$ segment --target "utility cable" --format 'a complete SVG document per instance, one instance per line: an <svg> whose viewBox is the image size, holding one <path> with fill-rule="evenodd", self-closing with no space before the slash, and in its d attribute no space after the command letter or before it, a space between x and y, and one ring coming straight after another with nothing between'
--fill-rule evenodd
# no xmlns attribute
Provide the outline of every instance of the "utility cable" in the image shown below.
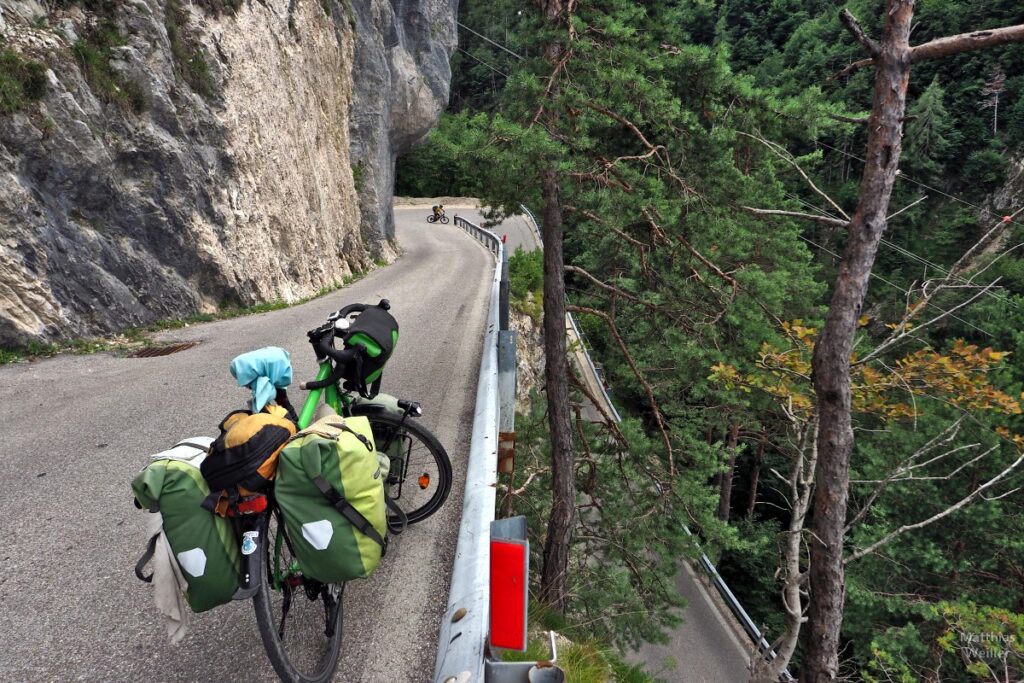
<svg viewBox="0 0 1024 683"><path fill-rule="evenodd" d="M904 179L921 187L939 194L983 213L991 217L1001 218L989 210L955 196L944 191L921 182L898 170L896 178ZM818 140L814 143L857 160L862 163L866 163L866 159ZM1023 225L1011 219L1008 222L1018 225Z"/></svg>
<svg viewBox="0 0 1024 683"><path fill-rule="evenodd" d="M970 284L970 281L959 276L953 276L950 270L936 264L885 238L881 238L881 243L888 248L921 264L932 268L948 278L952 277L964 284ZM838 216L790 192L783 190L784 195L800 203L806 207L824 216L838 220L842 220ZM986 295L1002 303L1008 304L1016 309L1020 310L1020 304L1012 299L1007 295L1002 295L993 291L987 291Z"/></svg>
<svg viewBox="0 0 1024 683"><path fill-rule="evenodd" d="M506 78L510 78L508 74L505 73L469 52L460 47L455 48L460 52L461 52L475 60L486 67L499 74Z"/></svg>
<svg viewBox="0 0 1024 683"><path fill-rule="evenodd" d="M495 46L520 60L526 59L524 57L516 53L510 49L481 34L458 21L456 23L461 27Z"/></svg>

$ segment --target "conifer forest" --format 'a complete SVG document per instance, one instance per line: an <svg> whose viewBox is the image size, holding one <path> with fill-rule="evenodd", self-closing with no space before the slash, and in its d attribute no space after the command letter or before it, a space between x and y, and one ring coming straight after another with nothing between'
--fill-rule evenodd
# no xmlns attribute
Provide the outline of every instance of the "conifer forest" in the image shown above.
<svg viewBox="0 0 1024 683"><path fill-rule="evenodd" d="M786 670L801 681L1024 681L1024 19L1020 0L662 0L642 3L623 0L463 0L449 109L426 144L398 161L398 194L478 197L499 219L529 206L542 230L545 251L513 256L513 297L543 324L546 367L531 413L519 416L516 479L499 487L499 508L528 516L534 554L532 597L563 619L568 634L625 650L662 638L687 614L672 584L681 558L707 552L778 654L773 660L755 656L750 681L775 681ZM567 361L563 320L567 309L578 316L624 420L586 423L575 409L586 390Z"/></svg>

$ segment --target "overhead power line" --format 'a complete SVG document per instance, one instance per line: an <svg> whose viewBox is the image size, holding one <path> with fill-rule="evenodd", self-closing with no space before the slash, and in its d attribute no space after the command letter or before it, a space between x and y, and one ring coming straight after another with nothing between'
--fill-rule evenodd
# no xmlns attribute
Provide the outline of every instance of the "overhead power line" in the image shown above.
<svg viewBox="0 0 1024 683"><path fill-rule="evenodd" d="M952 200L974 209L992 217L1000 218L990 210L977 205L939 189L926 184L913 178L899 170L897 173L897 178L906 180L923 188L944 196ZM856 159L862 163L866 163L866 159L818 140L815 140L816 144L844 155L850 158ZM1023 225L1011 219L1008 222L1019 225Z"/></svg>
<svg viewBox="0 0 1024 683"><path fill-rule="evenodd" d="M992 339L996 339L993 334L961 318L928 301L928 306L965 325L987 336ZM896 289L905 295L909 295L910 292L899 285L873 272L869 272L870 276ZM817 243L802 235L798 235L802 240L837 259L841 260L841 256L829 249Z"/></svg>
<svg viewBox="0 0 1024 683"><path fill-rule="evenodd" d="M881 243L888 248L921 264L932 268L948 278L951 276L951 271L885 238L881 238ZM838 216L796 195L784 190L783 193L788 197L800 203L811 210L833 219L841 220ZM1020 305L1006 295L1001 295L997 292L987 291L986 295L1002 303L1008 304L1016 309L1020 310ZM970 284L970 280L957 276L952 277L964 284Z"/></svg>
<svg viewBox="0 0 1024 683"><path fill-rule="evenodd" d="M525 58L508 48L480 33L457 21L456 23L461 27L473 34L513 56L521 60L525 59Z"/></svg>
<svg viewBox="0 0 1024 683"><path fill-rule="evenodd" d="M928 306L969 327L995 340L993 334L928 301ZM894 288L906 296L910 294L909 290L871 271L870 276ZM784 192L788 196L823 215L833 218L837 217L797 196ZM806 242L837 259L842 260L840 255L800 234L799 237Z"/></svg>
<svg viewBox="0 0 1024 683"><path fill-rule="evenodd" d="M506 78L509 78L509 75L500 70L481 59L469 52L460 47L456 47L458 51L463 53L486 67L499 74Z"/></svg>

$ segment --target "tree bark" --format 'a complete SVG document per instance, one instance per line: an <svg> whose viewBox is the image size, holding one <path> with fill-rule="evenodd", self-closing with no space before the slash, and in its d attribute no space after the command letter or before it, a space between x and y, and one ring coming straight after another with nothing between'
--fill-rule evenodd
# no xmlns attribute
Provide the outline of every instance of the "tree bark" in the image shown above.
<svg viewBox="0 0 1024 683"><path fill-rule="evenodd" d="M1024 42L1024 24L1000 28L978 31L940 38L917 46L910 49L911 64L930 59L941 58L965 52L1007 44ZM853 62L831 78L844 77L857 70L875 63L875 56ZM859 33L848 25L848 27L860 41ZM843 15L844 24L847 18Z"/></svg>
<svg viewBox="0 0 1024 683"><path fill-rule="evenodd" d="M563 221L558 179L555 169L549 166L541 172L541 187L544 204L542 230L544 248L543 325L545 340L545 378L551 448L552 480L552 504L544 546L540 599L559 612L565 611L568 596L567 577L571 536L576 507L576 492L573 463L572 428L569 400L569 373L566 343L566 316L563 245ZM546 21L553 25L561 22L564 8L561 0L537 0ZM562 58L563 47L556 39L545 47L545 58L552 66L554 80L557 62ZM548 107L546 102L543 117L548 130L553 130L558 119L556 107ZM558 94L557 83L551 82L548 91L553 97Z"/></svg>
<svg viewBox="0 0 1024 683"><path fill-rule="evenodd" d="M940 38L911 48L911 61L914 63L928 59L939 58L970 51L1006 44L1024 42L1024 24L988 30L978 31Z"/></svg>
<svg viewBox="0 0 1024 683"><path fill-rule="evenodd" d="M552 476L552 505L544 548L541 593L542 600L559 611L564 611L567 596L566 576L573 519L575 512L575 487L573 467L572 433L568 390L569 384L565 326L565 292L563 276L562 221L557 179L554 169L547 169L542 172L542 190L545 202L543 223L544 259L544 317L546 390L551 441Z"/></svg>
<svg viewBox="0 0 1024 683"><path fill-rule="evenodd" d="M875 256L886 225L886 216L900 156L902 127L911 62L909 40L914 0L888 0L885 28L875 61L876 67L873 106L868 126L867 156L861 182L858 205L848 227L848 240L823 330L813 353L812 370L819 420L819 439L811 548L808 633L802 681L817 683L836 680L839 646L845 595L843 556L844 536L849 487L849 468L854 439L851 420L850 362L853 340Z"/></svg>
<svg viewBox="0 0 1024 683"><path fill-rule="evenodd" d="M763 440L760 440L755 455L750 478L750 487L746 512L747 519L752 519L755 510L757 499L761 467L763 460L765 446Z"/></svg>
<svg viewBox="0 0 1024 683"><path fill-rule="evenodd" d="M782 596L785 613L785 630L776 643L776 658L770 661L763 657L757 657L752 666L749 683L777 683L788 665L797 647L802 626L804 622L804 599L801 592L805 579L801 564L806 517L811 505L814 475L818 456L818 437L816 425L813 421L800 427L796 440L799 444L794 457L789 479L791 513L783 550L783 583Z"/></svg>
<svg viewBox="0 0 1024 683"><path fill-rule="evenodd" d="M731 498L734 476L739 428L739 424L735 422L730 425L727 446L729 452L728 469L721 475L719 503L717 513L718 518L724 521L729 521L731 512Z"/></svg>

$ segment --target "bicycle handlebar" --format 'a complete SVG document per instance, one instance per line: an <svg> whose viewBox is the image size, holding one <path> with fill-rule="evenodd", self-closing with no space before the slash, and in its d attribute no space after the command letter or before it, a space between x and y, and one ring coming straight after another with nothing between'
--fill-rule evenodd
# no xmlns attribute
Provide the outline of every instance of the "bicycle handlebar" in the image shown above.
<svg viewBox="0 0 1024 683"><path fill-rule="evenodd" d="M329 377L318 381L302 382L299 386L301 390L312 390L325 388L340 381L343 377L348 366L355 358L358 349L334 349L333 344L336 329L335 325L336 321L343 319L354 313L362 313L371 305L355 303L345 306L328 316L328 323L307 332L307 336L317 355L318 362L323 362L329 359L334 361L334 368ZM390 302L386 299L381 299L377 306L385 310L390 310Z"/></svg>
<svg viewBox="0 0 1024 683"><path fill-rule="evenodd" d="M339 319L348 317L351 313L361 313L372 305L355 303L343 307L334 313L328 316L328 321L335 321ZM376 306L385 310L390 310L390 303L388 299L381 299Z"/></svg>

